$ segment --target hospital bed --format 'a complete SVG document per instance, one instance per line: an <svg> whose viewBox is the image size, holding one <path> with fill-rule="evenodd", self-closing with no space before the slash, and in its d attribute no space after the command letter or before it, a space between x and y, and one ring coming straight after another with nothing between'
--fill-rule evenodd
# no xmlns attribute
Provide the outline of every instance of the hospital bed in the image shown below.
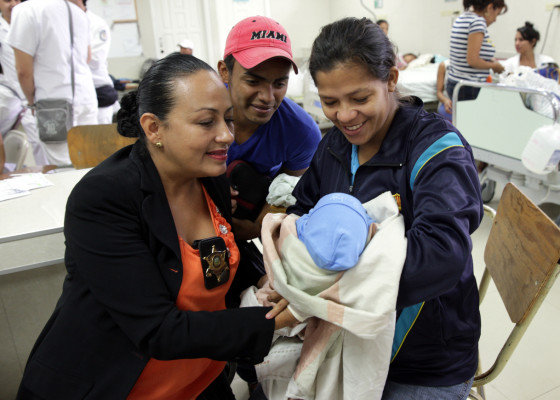
<svg viewBox="0 0 560 400"><path fill-rule="evenodd" d="M397 88L400 94L405 95L413 95L419 97L425 104L429 105L430 103L435 104L437 109L437 72L439 63L428 63L419 67L407 68L399 72L399 78L397 84Z"/></svg>
<svg viewBox="0 0 560 400"><path fill-rule="evenodd" d="M524 149L534 131L542 126L560 122L560 99L551 92L538 89L529 89L489 83L480 83L460 81L455 87L453 95L453 123L468 141L472 148L475 159L489 164L480 174L483 199L487 203L493 198L497 182L504 186L507 182L513 182L530 198L537 204L548 203L560 204L560 173L557 166L554 171L546 175L541 175L530 172L522 163L521 156ZM545 116L530 109L525 105L527 96L543 96L552 106L551 115ZM465 85L480 88L477 98L473 100L458 101L458 90Z"/></svg>

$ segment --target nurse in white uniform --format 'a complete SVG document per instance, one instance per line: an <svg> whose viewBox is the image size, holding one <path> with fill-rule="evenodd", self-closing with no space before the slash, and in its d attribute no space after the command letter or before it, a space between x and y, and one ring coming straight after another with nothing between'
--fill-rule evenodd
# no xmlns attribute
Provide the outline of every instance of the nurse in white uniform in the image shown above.
<svg viewBox="0 0 560 400"><path fill-rule="evenodd" d="M111 39L109 27L105 20L88 9L86 13L89 20L91 37L91 58L89 65L93 77L93 81L96 89L104 88L103 92L113 93L115 97L118 96L111 78L108 71L108 65L107 60L110 48ZM117 99L112 103L106 106L102 103L98 104L98 113L97 118L99 124L111 124L113 119L113 114L117 112L120 107Z"/></svg>
<svg viewBox="0 0 560 400"><path fill-rule="evenodd" d="M88 65L89 53L89 27L82 0L69 0L68 2L56 0L28 0L14 8L12 15L12 25L6 41L14 48L17 72L21 87L29 104L44 99L62 98L73 102L74 126L81 125L97 124L97 98L91 72ZM67 142L58 143L44 143L49 163L59 166L71 166ZM70 40L70 27L67 3L70 9L72 19L73 45ZM73 95L71 80L72 73L71 60L73 60L75 88Z"/></svg>
<svg viewBox="0 0 560 400"><path fill-rule="evenodd" d="M20 0L12 0L10 1L0 1L0 10L1 14L0 23L0 64L2 67L3 73L0 77L2 84L0 87L0 132L4 135L14 127L21 112L25 111L21 117L21 124L27 136L28 141L32 148L34 158L36 165L44 165L48 164L47 156L42 143L39 139L36 122L31 110L26 107L27 102L18 81L15 65L15 61L13 49L5 42L10 28L12 9L19 4Z"/></svg>
<svg viewBox="0 0 560 400"><path fill-rule="evenodd" d="M554 59L551 57L537 53L534 50L540 37L539 33L530 22L525 22L524 26L517 29L515 37L515 47L518 54L508 59L503 62L506 72L513 72L520 66L527 66L534 69L539 69L549 64L555 63Z"/></svg>

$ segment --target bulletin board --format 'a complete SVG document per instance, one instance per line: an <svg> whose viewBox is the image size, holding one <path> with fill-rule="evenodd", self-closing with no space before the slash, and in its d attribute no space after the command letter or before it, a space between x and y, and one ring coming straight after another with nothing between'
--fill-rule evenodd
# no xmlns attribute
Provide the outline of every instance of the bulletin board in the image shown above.
<svg viewBox="0 0 560 400"><path fill-rule="evenodd" d="M96 14L104 19L111 29L111 46L108 57L110 58L117 57L133 57L142 55L142 49L138 24L137 9L136 0L88 0L87 7Z"/></svg>
<svg viewBox="0 0 560 400"><path fill-rule="evenodd" d="M137 17L136 0L89 0L87 4L88 8L90 8L97 14L106 20L112 23L124 23L137 22Z"/></svg>

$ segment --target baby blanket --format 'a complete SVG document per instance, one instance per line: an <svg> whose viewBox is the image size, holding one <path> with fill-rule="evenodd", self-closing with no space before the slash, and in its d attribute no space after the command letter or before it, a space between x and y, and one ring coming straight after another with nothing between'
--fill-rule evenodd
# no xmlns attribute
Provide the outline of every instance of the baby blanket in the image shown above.
<svg viewBox="0 0 560 400"><path fill-rule="evenodd" d="M262 236L264 261L271 286L290 302L289 308L297 318L307 322L303 344L298 337L280 337L275 340L269 354L262 363L256 366L258 377L269 399L334 399L339 400L380 399L389 367L396 315L395 308L399 281L406 254L406 243L404 221L390 192L386 192L364 205L369 215L379 223L377 232L365 248L356 266L343 272L335 273L318 268L313 262L304 244L298 239L295 222L298 217L294 215L278 214L268 214L263 221Z"/></svg>

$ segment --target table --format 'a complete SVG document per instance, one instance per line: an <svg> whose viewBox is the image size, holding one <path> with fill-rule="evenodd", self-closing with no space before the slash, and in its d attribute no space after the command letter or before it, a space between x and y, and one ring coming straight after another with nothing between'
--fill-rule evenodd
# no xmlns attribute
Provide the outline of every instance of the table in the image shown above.
<svg viewBox="0 0 560 400"><path fill-rule="evenodd" d="M63 261L65 249L63 231L64 216L67 198L75 185L90 169L81 169L79 170L68 170L48 174L47 178L55 185L32 190L30 195L16 198L0 202L0 275L59 263Z"/></svg>
<svg viewBox="0 0 560 400"><path fill-rule="evenodd" d="M42 173L44 174L50 171L57 169L57 165L41 165L39 166L36 165L32 166L24 167L15 171L11 173L8 173L0 174L0 180L9 178L15 174L32 173Z"/></svg>

